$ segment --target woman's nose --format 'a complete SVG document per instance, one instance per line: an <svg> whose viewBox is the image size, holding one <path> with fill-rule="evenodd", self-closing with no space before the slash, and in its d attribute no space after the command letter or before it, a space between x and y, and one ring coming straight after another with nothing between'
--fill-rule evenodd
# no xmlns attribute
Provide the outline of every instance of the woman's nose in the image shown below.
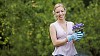
<svg viewBox="0 0 100 56"><path fill-rule="evenodd" d="M61 15L62 13L63 12L58 13Z"/></svg>

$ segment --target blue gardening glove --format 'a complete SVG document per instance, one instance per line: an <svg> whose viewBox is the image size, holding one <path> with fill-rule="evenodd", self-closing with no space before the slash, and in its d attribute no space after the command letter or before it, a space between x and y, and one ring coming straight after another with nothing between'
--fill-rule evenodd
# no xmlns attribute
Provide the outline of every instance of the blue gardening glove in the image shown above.
<svg viewBox="0 0 100 56"><path fill-rule="evenodd" d="M69 42L74 39L77 38L77 33L73 33L72 35L68 35L67 37L68 41Z"/></svg>
<svg viewBox="0 0 100 56"><path fill-rule="evenodd" d="M80 30L78 33L77 31L74 35L74 40L76 40L76 41L81 39L83 37L84 33L83 31L83 34Z"/></svg>
<svg viewBox="0 0 100 56"><path fill-rule="evenodd" d="M72 34L73 35L68 35L67 38L68 42L69 42L74 39L74 35Z"/></svg>
<svg viewBox="0 0 100 56"><path fill-rule="evenodd" d="M67 36L68 42L74 39L74 40L78 40L82 38L84 34L82 32L81 34L81 30L80 32L74 33L71 35L69 35Z"/></svg>

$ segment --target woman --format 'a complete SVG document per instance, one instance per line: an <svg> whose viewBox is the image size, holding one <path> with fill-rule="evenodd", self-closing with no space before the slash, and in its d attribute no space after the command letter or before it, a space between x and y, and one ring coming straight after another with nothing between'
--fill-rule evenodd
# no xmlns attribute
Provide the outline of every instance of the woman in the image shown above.
<svg viewBox="0 0 100 56"><path fill-rule="evenodd" d="M65 20L66 9L65 8L63 5L64 4L59 3L55 5L53 12L54 16L56 19L56 21L55 22L50 24L50 34L52 42L55 47L55 49L53 53L51 54L54 56L75 56L77 53L76 49L75 49L73 41L81 39L83 37L83 33L79 32L75 33L72 31L72 28L74 24L73 22L69 22Z"/></svg>

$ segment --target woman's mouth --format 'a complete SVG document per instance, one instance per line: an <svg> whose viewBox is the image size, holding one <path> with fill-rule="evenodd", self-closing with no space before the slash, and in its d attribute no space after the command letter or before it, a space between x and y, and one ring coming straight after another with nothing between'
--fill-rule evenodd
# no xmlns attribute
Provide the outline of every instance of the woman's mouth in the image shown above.
<svg viewBox="0 0 100 56"><path fill-rule="evenodd" d="M63 16L59 16L59 18L63 18Z"/></svg>

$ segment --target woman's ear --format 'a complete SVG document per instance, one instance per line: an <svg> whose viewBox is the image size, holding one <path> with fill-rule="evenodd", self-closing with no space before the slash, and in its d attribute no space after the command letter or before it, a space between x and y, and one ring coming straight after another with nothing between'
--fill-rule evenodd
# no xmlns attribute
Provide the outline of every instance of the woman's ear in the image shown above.
<svg viewBox="0 0 100 56"><path fill-rule="evenodd" d="M64 8L65 10L65 15L66 13L66 8Z"/></svg>
<svg viewBox="0 0 100 56"><path fill-rule="evenodd" d="M54 19L57 20L56 16L54 11L53 10Z"/></svg>
<svg viewBox="0 0 100 56"><path fill-rule="evenodd" d="M53 10L53 15L55 15L55 12Z"/></svg>

